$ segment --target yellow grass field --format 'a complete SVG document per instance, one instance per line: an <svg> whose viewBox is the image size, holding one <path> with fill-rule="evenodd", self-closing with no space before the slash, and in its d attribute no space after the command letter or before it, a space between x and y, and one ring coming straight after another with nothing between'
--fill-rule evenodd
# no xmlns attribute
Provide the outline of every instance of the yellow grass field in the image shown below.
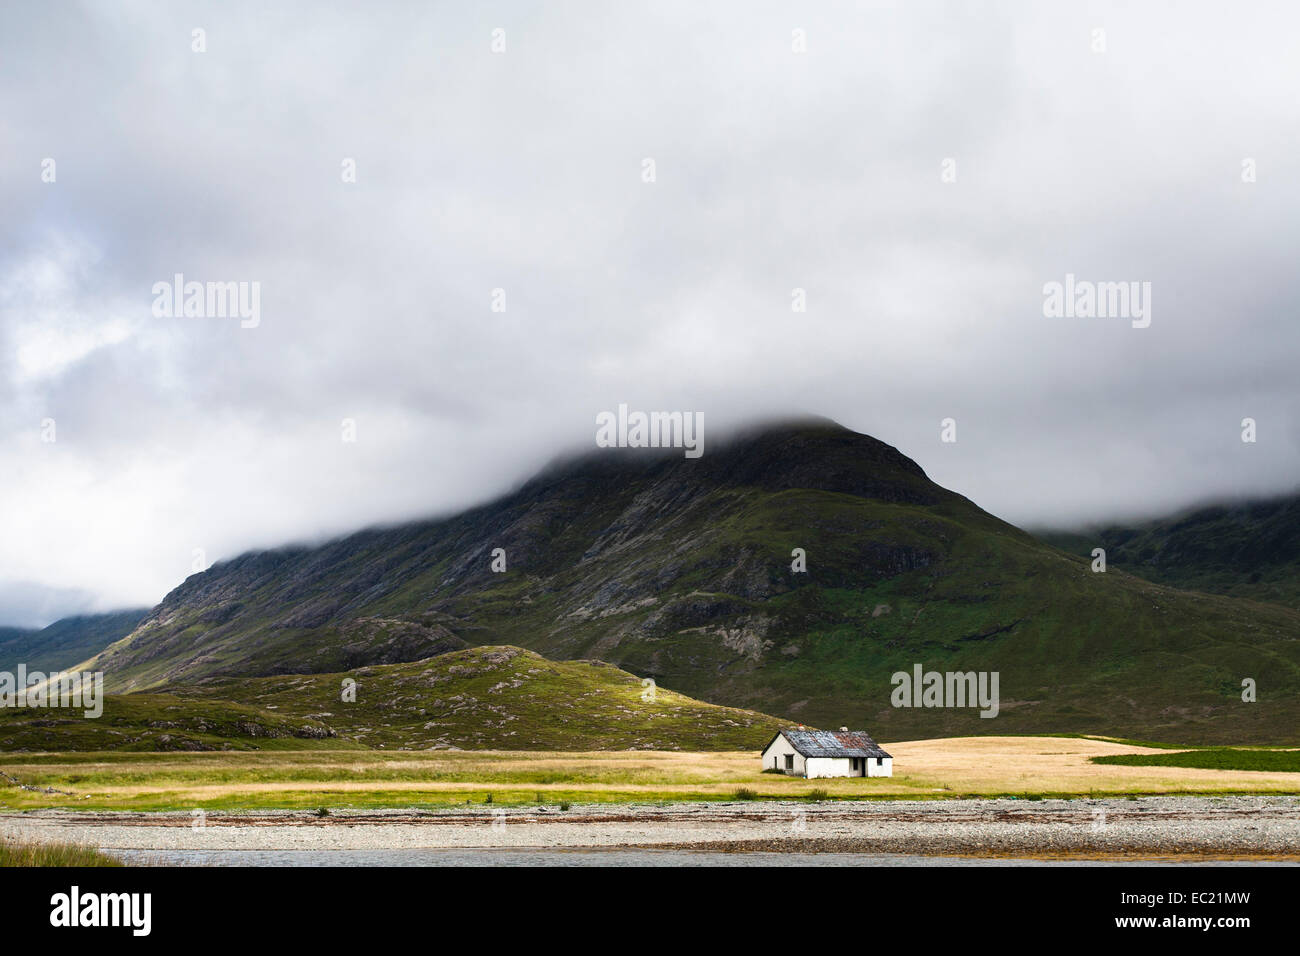
<svg viewBox="0 0 1300 956"><path fill-rule="evenodd" d="M589 802L638 802L733 799L741 787L759 798L805 798L822 790L830 798L933 798L1006 795L1035 796L1153 794L1300 793L1300 773L1102 765L1088 762L1095 755L1167 752L1099 739L1036 737L976 737L898 742L883 745L894 755L895 777L809 780L761 773L757 753L595 752L455 752L298 751L186 753L0 754L0 810L51 807L106 809L369 807L411 807L482 803Z"/></svg>

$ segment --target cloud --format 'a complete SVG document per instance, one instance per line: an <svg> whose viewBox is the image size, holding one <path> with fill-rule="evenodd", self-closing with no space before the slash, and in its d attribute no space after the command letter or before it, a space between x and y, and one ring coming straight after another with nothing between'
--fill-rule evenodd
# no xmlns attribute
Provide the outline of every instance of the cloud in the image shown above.
<svg viewBox="0 0 1300 956"><path fill-rule="evenodd" d="M5 624L0 626L24 628L41 628L57 619L88 611L96 606L96 596L88 592L70 588L50 588L28 581L0 581L0 607L5 611Z"/></svg>
<svg viewBox="0 0 1300 956"><path fill-rule="evenodd" d="M1209 3L1146 10L1114 5L1067 11L1023 2L980 11L953 4L605 7L427 6L219 3L8 10L0 41L0 396L0 579L88 592L104 607L154 602L204 558L458 508L504 489L566 447L591 447L596 413L619 405L702 411L718 427L763 415L815 411L896 445L940 481L1015 523L1061 523L1158 512L1206 497L1290 489L1300 466L1296 245L1295 9L1273 4L1268 16L1227 18ZM1065 277L1153 283L1153 324L1138 331L1123 320L1044 319L1041 287ZM151 286L178 273L199 281L259 282L263 321L153 317ZM1239 441L1241 418L1259 421L1258 444ZM939 442L944 417L958 420L958 443ZM806 290L807 312L791 312L792 289ZM506 52L491 53L492 29L505 30ZM805 30L807 53L791 52L793 29ZM1245 158L1257 162L1258 181L1240 181ZM206 30L206 53L191 50L193 29ZM43 159L56 160L56 182L41 181ZM341 442L343 419L355 421L357 442ZM56 421L57 442L41 441L44 420ZM656 182L642 182L643 159L655 160ZM342 181L344 160L356 160L357 182ZM1093 29L1105 29L1106 52L1093 52ZM494 289L505 290L506 312L491 311ZM0 620L20 613L0 595Z"/></svg>

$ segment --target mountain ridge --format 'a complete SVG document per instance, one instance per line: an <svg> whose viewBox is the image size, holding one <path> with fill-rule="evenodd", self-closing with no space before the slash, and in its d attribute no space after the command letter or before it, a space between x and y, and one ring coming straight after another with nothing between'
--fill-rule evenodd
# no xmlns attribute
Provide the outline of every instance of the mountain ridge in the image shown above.
<svg viewBox="0 0 1300 956"><path fill-rule="evenodd" d="M112 643L128 635L151 612L151 608L135 608L102 613L75 615L57 620L42 628L22 628L0 627L0 671L13 671L19 663L26 664L29 670L48 672L69 668Z"/></svg>
<svg viewBox="0 0 1300 956"><path fill-rule="evenodd" d="M1039 538L1072 553L1089 556L1093 548L1103 547L1111 564L1142 577L1171 586L1283 604L1300 609L1300 491L1256 498L1207 501L1144 521L1093 523L1074 530L1044 529L1034 532Z"/></svg>

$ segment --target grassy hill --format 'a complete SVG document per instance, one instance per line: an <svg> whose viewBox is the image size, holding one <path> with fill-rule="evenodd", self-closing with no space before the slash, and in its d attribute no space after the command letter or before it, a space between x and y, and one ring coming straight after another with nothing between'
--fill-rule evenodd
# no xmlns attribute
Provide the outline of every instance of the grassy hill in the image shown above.
<svg viewBox="0 0 1300 956"><path fill-rule="evenodd" d="M0 752L81 751L192 751L259 749L307 749L324 744L337 749L356 745L346 740L333 739L330 729L317 720L291 718L271 711L227 701L186 700L170 694L107 695L102 716L88 720L79 709L0 708Z"/></svg>
<svg viewBox="0 0 1300 956"><path fill-rule="evenodd" d="M745 750L761 748L784 722L764 714L702 703L663 688L644 686L642 680L603 662L588 660L557 662L517 647L489 646L458 651L414 663L359 668L346 674L302 675L284 678L214 679L176 690L188 696L216 700L237 699L289 716L323 721L342 737L375 748L428 749L432 748L558 750ZM342 679L353 678L357 684L355 704L341 702Z"/></svg>
<svg viewBox="0 0 1300 956"><path fill-rule="evenodd" d="M348 673L241 679L213 679L159 693L109 695L101 719L82 719L79 712L0 709L0 750L165 750L356 748L392 749L597 750L756 750L768 741L782 722L767 715L704 704L661 688L646 688L640 679L599 661L554 662L517 647L477 647L407 664L362 667ZM342 700L343 679L356 681L355 703Z"/></svg>
<svg viewBox="0 0 1300 956"><path fill-rule="evenodd" d="M316 547L251 553L193 576L171 593L136 631L94 661L116 690L172 689L212 678L337 673L363 667L414 662L456 647L516 644L556 660L599 659L702 700L827 726L862 725L884 739L962 734L1080 732L1204 743L1300 740L1300 614L1295 609L1178 590L1113 570L1093 575L1086 561L1042 542L929 481L917 464L883 443L823 421L764 428L693 459L611 450L560 463L498 501L444 520L370 530ZM990 721L971 709L891 707L891 674L918 665L938 671L996 671L1000 674L1001 713ZM1258 680L1258 703L1240 701L1242 678ZM793 548L807 552L807 573L791 570ZM495 548L507 552L506 573L490 569Z"/></svg>

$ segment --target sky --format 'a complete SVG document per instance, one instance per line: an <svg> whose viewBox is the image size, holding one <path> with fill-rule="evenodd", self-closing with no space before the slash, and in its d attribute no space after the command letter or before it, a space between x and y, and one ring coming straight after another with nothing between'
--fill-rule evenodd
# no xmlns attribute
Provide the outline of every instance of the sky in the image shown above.
<svg viewBox="0 0 1300 956"><path fill-rule="evenodd" d="M936 481L1021 526L1064 526L1161 514L1207 499L1288 492L1300 485L1300 268L1300 8L1293 4L577 3L556 4L24 3L0 2L0 624L38 626L65 614L155 603L195 569L241 552L456 510L506 491L560 453L592 449L597 414L618 408L702 412L708 431L789 414L820 414L899 447ZM167 315L154 287L174 278L257 287L257 316ZM1045 285L1136 282L1148 315L1045 315Z"/></svg>

